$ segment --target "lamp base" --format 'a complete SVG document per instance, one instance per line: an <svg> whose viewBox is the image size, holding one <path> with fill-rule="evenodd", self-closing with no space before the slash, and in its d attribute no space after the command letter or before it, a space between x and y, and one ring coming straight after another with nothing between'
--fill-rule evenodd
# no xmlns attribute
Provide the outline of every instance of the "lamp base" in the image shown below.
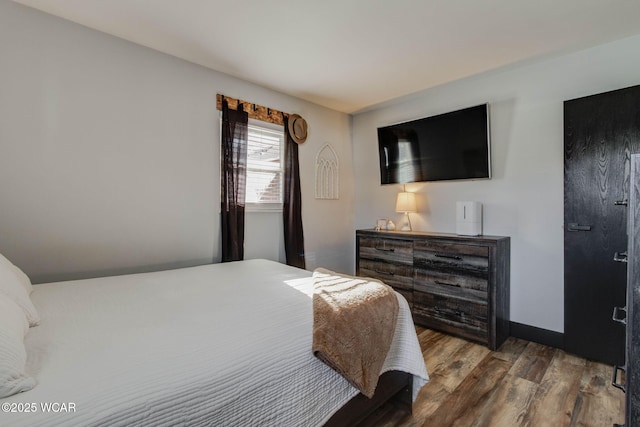
<svg viewBox="0 0 640 427"><path fill-rule="evenodd" d="M406 220L404 221L400 230L401 231L412 231L410 220L408 212L405 212L405 216Z"/></svg>

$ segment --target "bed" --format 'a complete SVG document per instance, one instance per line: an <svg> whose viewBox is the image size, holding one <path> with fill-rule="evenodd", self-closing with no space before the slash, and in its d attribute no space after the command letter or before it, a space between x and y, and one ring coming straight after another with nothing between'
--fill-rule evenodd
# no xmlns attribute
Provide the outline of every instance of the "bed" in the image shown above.
<svg viewBox="0 0 640 427"><path fill-rule="evenodd" d="M26 372L36 379L37 385L31 390L1 399L0 425L31 426L227 425L231 426L264 425L318 426L335 422L335 413L351 412L348 405L358 401L358 391L339 375L311 354L312 316L311 296L313 291L310 272L265 260L252 260L148 273L34 285L31 299L41 318L40 325L29 329L25 339L27 355ZM392 344L381 373L406 372L411 380L410 396L413 400L428 378L406 300L398 295L400 308ZM6 408L18 409L33 404L30 412L4 412Z"/></svg>

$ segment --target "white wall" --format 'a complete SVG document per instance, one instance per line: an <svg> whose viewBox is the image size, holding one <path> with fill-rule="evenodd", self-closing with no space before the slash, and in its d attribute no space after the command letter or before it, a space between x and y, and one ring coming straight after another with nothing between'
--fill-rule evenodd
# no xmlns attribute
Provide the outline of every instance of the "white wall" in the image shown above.
<svg viewBox="0 0 640 427"><path fill-rule="evenodd" d="M219 113L215 108L215 94L221 93L303 116L309 124L309 139L300 148L303 218L309 269L319 265L345 272L353 268L353 187L349 116L296 99L7 1L0 0L0 251L28 273L37 282L151 270L219 261ZM246 256L283 259L281 215L258 213L247 215ZM341 199L337 201L315 201L313 164L316 152L327 142L331 142L341 158Z"/></svg>
<svg viewBox="0 0 640 427"><path fill-rule="evenodd" d="M477 200L484 204L484 234L511 236L511 320L517 322L559 332L563 329L563 101L574 98L629 86L640 84L640 37L634 37L576 53L529 63L475 76L395 100L354 116L352 133L354 154L355 184L355 228L371 228L377 218L388 217L400 222L402 215L394 213L395 197L401 185L380 187L379 180L376 128L380 126L433 115L488 102L490 107L492 142L493 179L484 181L424 183L407 185L408 190L419 192L419 214L412 214L413 229L426 231L455 232L455 202L459 200Z"/></svg>

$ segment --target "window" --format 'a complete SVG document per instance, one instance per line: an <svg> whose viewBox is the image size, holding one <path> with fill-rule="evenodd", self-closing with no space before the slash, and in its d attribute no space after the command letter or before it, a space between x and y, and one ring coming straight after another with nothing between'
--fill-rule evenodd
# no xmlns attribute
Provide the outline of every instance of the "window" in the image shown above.
<svg viewBox="0 0 640 427"><path fill-rule="evenodd" d="M282 127L277 126L267 127L268 125L257 125L250 122L248 129L246 198L247 210L281 210L283 199L283 159L284 136Z"/></svg>

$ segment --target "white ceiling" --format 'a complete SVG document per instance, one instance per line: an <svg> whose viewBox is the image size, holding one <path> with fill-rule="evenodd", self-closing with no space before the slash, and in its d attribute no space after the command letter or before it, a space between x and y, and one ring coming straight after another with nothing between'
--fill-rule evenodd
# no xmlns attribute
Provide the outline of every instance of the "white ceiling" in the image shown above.
<svg viewBox="0 0 640 427"><path fill-rule="evenodd" d="M340 111L351 113L387 100L467 76L524 60L576 50L640 33L640 0L261 0L14 0L21 3L84 25L287 94L295 96Z"/></svg>

